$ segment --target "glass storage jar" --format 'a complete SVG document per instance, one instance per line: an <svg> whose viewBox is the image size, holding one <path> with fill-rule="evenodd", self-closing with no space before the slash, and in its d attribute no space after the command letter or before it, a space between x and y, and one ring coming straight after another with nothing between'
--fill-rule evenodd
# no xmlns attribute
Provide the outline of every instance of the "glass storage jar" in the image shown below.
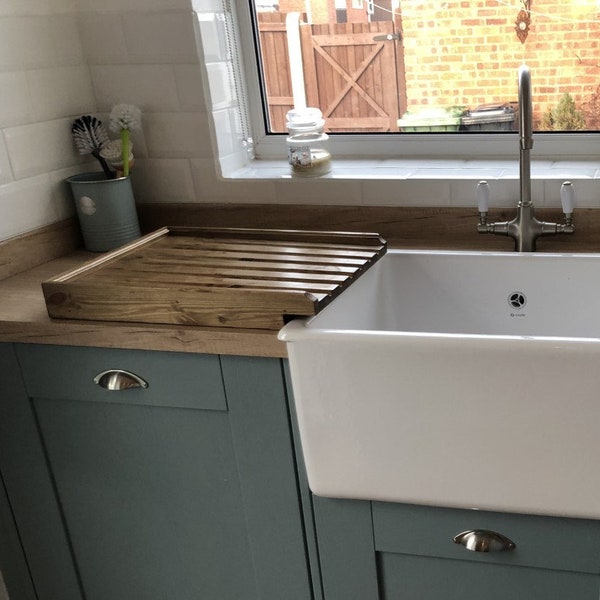
<svg viewBox="0 0 600 600"><path fill-rule="evenodd" d="M331 155L327 148L328 135L323 132L324 122L321 111L316 108L293 109L287 113L287 126L289 133L287 140L288 158L291 169L292 175L306 177L321 176L331 171Z"/></svg>

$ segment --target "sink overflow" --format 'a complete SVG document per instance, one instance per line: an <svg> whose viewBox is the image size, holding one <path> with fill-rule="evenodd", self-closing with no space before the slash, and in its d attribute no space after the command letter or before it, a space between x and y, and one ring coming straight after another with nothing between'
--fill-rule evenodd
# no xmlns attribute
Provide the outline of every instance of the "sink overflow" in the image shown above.
<svg viewBox="0 0 600 600"><path fill-rule="evenodd" d="M521 308L525 306L527 302L527 299L524 293L519 291L513 291L508 297L508 302L511 307L516 308Z"/></svg>

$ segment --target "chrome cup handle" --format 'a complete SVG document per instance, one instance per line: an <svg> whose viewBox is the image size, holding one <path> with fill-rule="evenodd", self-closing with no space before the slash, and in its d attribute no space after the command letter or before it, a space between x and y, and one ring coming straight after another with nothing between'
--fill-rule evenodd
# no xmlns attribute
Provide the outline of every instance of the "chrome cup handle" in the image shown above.
<svg viewBox="0 0 600 600"><path fill-rule="evenodd" d="M469 551L482 552L493 552L513 550L517 546L514 542L508 538L496 532L487 530L468 530L456 535L453 539L454 543L461 544Z"/></svg>
<svg viewBox="0 0 600 600"><path fill-rule="evenodd" d="M149 384L145 380L133 373L128 371L117 369L111 369L98 374L93 379L94 383L107 390L112 391L117 391L136 388L148 388Z"/></svg>

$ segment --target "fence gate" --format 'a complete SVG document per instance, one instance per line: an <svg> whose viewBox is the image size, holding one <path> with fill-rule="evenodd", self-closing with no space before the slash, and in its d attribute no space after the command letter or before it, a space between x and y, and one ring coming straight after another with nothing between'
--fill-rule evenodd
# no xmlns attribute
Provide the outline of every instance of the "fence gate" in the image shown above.
<svg viewBox="0 0 600 600"><path fill-rule="evenodd" d="M396 38L394 23L389 21L378 22L305 25L301 26L302 49L307 100L308 105L319 107L323 112L328 130L333 132L354 131L398 131L397 121L400 116L401 98L405 98L405 90L400 95L399 82L403 85L405 73L399 72L404 62L398 59L396 48L399 43Z"/></svg>
<svg viewBox="0 0 600 600"><path fill-rule="evenodd" d="M269 114L270 131L278 133L286 131L286 113L294 107L287 40L286 23L286 14L277 12L271 13L258 13L258 23L262 62L262 67L267 99L267 103Z"/></svg>
<svg viewBox="0 0 600 600"><path fill-rule="evenodd" d="M397 120L405 109L406 99L402 47L396 36L394 23L389 20L368 23L304 24L300 25L303 69L308 105L319 107L325 116L327 130L331 132L358 131L398 131ZM285 114L293 105L290 69L302 66L289 64L285 19L287 15L280 13L259 13L258 20L264 77L271 132L285 132Z"/></svg>

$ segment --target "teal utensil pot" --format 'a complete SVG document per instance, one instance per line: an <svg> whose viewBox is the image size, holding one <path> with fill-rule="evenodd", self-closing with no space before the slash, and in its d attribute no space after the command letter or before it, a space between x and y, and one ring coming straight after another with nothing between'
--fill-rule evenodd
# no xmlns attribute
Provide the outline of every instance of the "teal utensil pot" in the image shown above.
<svg viewBox="0 0 600 600"><path fill-rule="evenodd" d="M73 176L67 179L72 191L85 247L87 250L100 252L111 250L136 239L141 236L131 182L129 177L123 177L115 179L106 179L104 173L85 173Z"/></svg>

